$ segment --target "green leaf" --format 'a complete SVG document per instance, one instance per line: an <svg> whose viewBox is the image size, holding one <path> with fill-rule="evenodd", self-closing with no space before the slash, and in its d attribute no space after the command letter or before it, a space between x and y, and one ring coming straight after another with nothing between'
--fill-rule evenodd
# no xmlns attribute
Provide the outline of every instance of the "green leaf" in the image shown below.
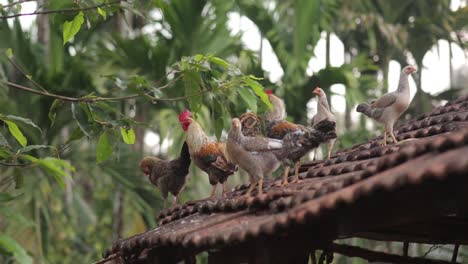
<svg viewBox="0 0 468 264"><path fill-rule="evenodd" d="M55 147L44 145L31 145L27 146L18 150L17 153L25 153L30 151L33 150L44 148L52 148L52 149Z"/></svg>
<svg viewBox="0 0 468 264"><path fill-rule="evenodd" d="M0 131L0 146L5 147L10 147L10 146L7 140Z"/></svg>
<svg viewBox="0 0 468 264"><path fill-rule="evenodd" d="M34 262L33 261L32 257L28 255L25 249L15 240L9 236L3 233L0 233L0 246L5 250L12 255L17 262L21 264L31 264Z"/></svg>
<svg viewBox="0 0 468 264"><path fill-rule="evenodd" d="M42 133L42 130L30 119L16 116L10 115L8 115L4 117L10 120L13 120L22 122L31 126L37 129Z"/></svg>
<svg viewBox="0 0 468 264"><path fill-rule="evenodd" d="M230 64L224 60L218 57L217 57L214 56L209 58L209 61L218 65L223 68L228 69L230 66Z"/></svg>
<svg viewBox="0 0 468 264"><path fill-rule="evenodd" d="M272 109L273 106L272 106L267 94L263 91L263 87L256 81L247 76L248 77L244 77L243 80L248 86L250 86L256 95L259 96L263 103L267 105L270 108L268 109Z"/></svg>
<svg viewBox="0 0 468 264"><path fill-rule="evenodd" d="M194 56L194 60L197 62L200 62L204 57L204 55L200 54L198 54Z"/></svg>
<svg viewBox="0 0 468 264"><path fill-rule="evenodd" d="M224 122L223 118L224 114L224 110L223 106L218 100L214 100L213 103L213 114L214 120L215 134L218 140L220 139L224 126Z"/></svg>
<svg viewBox="0 0 468 264"><path fill-rule="evenodd" d="M48 116L50 121L51 121L51 128L53 125L56 117L56 113L59 108L63 105L63 101L58 99L55 99L52 104L49 110Z"/></svg>
<svg viewBox="0 0 468 264"><path fill-rule="evenodd" d="M105 11L99 7L98 6L97 10L99 14L100 15L102 16L105 21L107 16L106 12L107 11Z"/></svg>
<svg viewBox="0 0 468 264"><path fill-rule="evenodd" d="M201 95L193 95L195 94L199 92L200 92L201 79L199 74L195 72L189 71L185 71L183 75L183 77L185 88L185 95L188 96L187 98L190 108L192 112L196 113L198 112L200 108L202 103L202 99Z"/></svg>
<svg viewBox="0 0 468 264"><path fill-rule="evenodd" d="M22 195L22 193L16 194L9 193L5 192L0 192L0 202L8 202L13 200Z"/></svg>
<svg viewBox="0 0 468 264"><path fill-rule="evenodd" d="M44 169L55 178L61 188L65 188L65 183L64 178L66 177L71 178L71 175L66 171L75 171L75 168L68 163L67 161L55 158L49 157L48 157L44 159L36 159L36 163L42 168ZM23 157L27 157L34 162L34 159L31 159L32 156L24 155L21 156Z"/></svg>
<svg viewBox="0 0 468 264"><path fill-rule="evenodd" d="M73 141L80 139L84 136L84 134L80 128L79 127L77 128L73 131L71 136L70 137L65 143L66 144L68 144Z"/></svg>
<svg viewBox="0 0 468 264"><path fill-rule="evenodd" d="M35 226L35 222L30 219L27 218L20 214L16 209L16 208L9 206L0 206L0 215L4 216L6 218L11 222L15 222L25 227ZM14 197L16 198L22 195L22 193Z"/></svg>
<svg viewBox="0 0 468 264"><path fill-rule="evenodd" d="M7 120L4 120L8 127L10 132L20 144L24 147L27 145L27 140L22 133L16 124L11 121Z"/></svg>
<svg viewBox="0 0 468 264"><path fill-rule="evenodd" d="M257 112L257 101L255 95L252 94L248 89L244 87L240 87L237 91L238 91L241 97L247 105L249 109L253 111L253 112Z"/></svg>
<svg viewBox="0 0 468 264"><path fill-rule="evenodd" d="M122 136L123 141L127 144L131 145L135 143L135 133L133 129L131 128L127 130L126 128L122 127L120 127L120 131Z"/></svg>
<svg viewBox="0 0 468 264"><path fill-rule="evenodd" d="M112 147L110 144L107 133L105 132L103 132L100 137L98 142L97 149L96 157L97 159L97 163L100 163L106 160L111 156L112 152Z"/></svg>
<svg viewBox="0 0 468 264"><path fill-rule="evenodd" d="M12 49L10 48L8 48L5 52L6 56L11 59L13 55Z"/></svg>
<svg viewBox="0 0 468 264"><path fill-rule="evenodd" d="M76 35L79 31L84 21L84 15L82 11L80 11L73 19L72 21L66 21L63 25L63 45Z"/></svg>
<svg viewBox="0 0 468 264"><path fill-rule="evenodd" d="M71 106L72 114L82 132L88 137L90 137L93 133L93 129L91 124L89 123L88 119L88 115L83 108L78 105L75 104L77 103L72 103Z"/></svg>

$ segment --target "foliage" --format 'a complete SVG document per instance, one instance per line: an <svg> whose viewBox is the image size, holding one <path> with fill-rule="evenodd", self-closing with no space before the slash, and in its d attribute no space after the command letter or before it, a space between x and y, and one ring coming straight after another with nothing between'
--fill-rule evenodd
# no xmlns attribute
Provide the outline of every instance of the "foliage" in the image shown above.
<svg viewBox="0 0 468 264"><path fill-rule="evenodd" d="M350 111L358 103L385 92L389 59L405 63L407 54L411 53L420 67L425 53L442 38L466 47L460 33L466 29L466 7L453 12L449 8L449 1L369 1L315 0L285 1L222 0L122 1L45 1L33 28L22 28L19 18L22 13L20 1L9 1L8 5L0 8L0 138L0 262L37 263L74 263L77 258L86 263L96 261L113 240L140 232L156 226L155 214L162 209L162 200L158 192L140 173L137 163L144 154L156 154L166 159L179 153L184 136L177 118L179 112L188 106L209 134L222 138L231 118L247 111L262 113L271 106L262 86L271 86L285 99L290 117L297 122L307 123L304 110L311 97L311 89L319 84L332 96L330 87L335 84L344 84L347 113L344 114L346 133L341 132L337 148L345 148L378 134L367 129L365 119L351 125ZM271 84L261 66L261 54L244 49L240 34L234 35L229 28L229 15L234 11L254 22L264 39L269 42L284 72L280 82ZM335 33L345 44L346 62L337 68L330 65L308 77L305 73L318 40ZM189 184L181 197L183 201L205 197L209 192L206 176L192 165ZM455 92L450 90L435 97L423 96L419 105L430 105L432 100L453 98ZM240 183L242 179L235 175L228 184ZM152 135L160 142L150 142L145 136ZM383 86L378 81L379 72L383 73Z"/></svg>

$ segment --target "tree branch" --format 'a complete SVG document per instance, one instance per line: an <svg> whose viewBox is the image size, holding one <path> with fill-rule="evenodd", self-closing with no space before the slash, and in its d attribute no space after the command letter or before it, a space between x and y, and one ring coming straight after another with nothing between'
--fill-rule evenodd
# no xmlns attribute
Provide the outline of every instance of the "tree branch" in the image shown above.
<svg viewBox="0 0 468 264"><path fill-rule="evenodd" d="M370 262L380 262L402 264L400 263L413 264L442 264L457 263L453 262L441 260L436 260L419 257L411 257L385 253L373 251L366 249L354 246L332 243L327 249L333 252L350 257L358 257L366 260Z"/></svg>
<svg viewBox="0 0 468 264"><path fill-rule="evenodd" d="M36 11L31 13L11 14L13 15L0 16L0 19L5 19L23 16L28 16L42 14L63 13L71 12L86 11L96 9L99 7L107 6L112 5L116 5L120 4L120 0L116 1L114 1L106 3L99 4L91 6L80 8L70 8L60 9L50 10Z"/></svg>
<svg viewBox="0 0 468 264"><path fill-rule="evenodd" d="M149 98L154 101L175 101L182 100L199 95L210 92L210 90L201 91L189 95L177 97L169 98L158 98L151 96L147 94L142 95L138 94L116 97L85 97L77 98L60 95L41 91L37 90L21 85L13 83L8 81L0 80L0 82L5 84L16 89L43 96L51 97L57 99L67 102L90 102L88 103L107 101L120 101L125 100L132 99L145 96ZM175 78L171 81L177 81L180 78ZM161 87L166 88L169 83Z"/></svg>
<svg viewBox="0 0 468 264"><path fill-rule="evenodd" d="M11 167L25 167L32 164L31 162L20 164L22 163L7 163L0 161L0 165Z"/></svg>

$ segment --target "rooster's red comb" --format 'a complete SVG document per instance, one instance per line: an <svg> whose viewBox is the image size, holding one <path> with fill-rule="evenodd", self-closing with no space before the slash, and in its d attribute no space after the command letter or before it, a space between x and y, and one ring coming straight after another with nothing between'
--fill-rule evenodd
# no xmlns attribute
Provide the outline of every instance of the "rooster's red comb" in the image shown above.
<svg viewBox="0 0 468 264"><path fill-rule="evenodd" d="M273 93L274 92L270 89L266 89L268 90L265 90L265 93L269 95L272 95Z"/></svg>
<svg viewBox="0 0 468 264"><path fill-rule="evenodd" d="M179 121L182 122L186 120L187 118L191 117L191 112L187 109L184 110L184 111L179 114Z"/></svg>

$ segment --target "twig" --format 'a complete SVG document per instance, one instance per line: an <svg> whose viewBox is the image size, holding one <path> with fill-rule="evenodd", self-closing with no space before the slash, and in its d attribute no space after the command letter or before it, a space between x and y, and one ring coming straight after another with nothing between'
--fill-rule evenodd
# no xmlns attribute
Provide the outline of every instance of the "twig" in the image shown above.
<svg viewBox="0 0 468 264"><path fill-rule="evenodd" d="M445 244L443 245L432 245L428 250L423 256L423 258L425 257L430 253L435 250L440 248L444 246Z"/></svg>
<svg viewBox="0 0 468 264"><path fill-rule="evenodd" d="M32 79L32 77L28 77L31 75L27 75L12 59L8 57L8 59L13 66L19 71L28 79L35 85L43 91L43 92L48 93L48 91L42 87L42 86Z"/></svg>
<svg viewBox="0 0 468 264"><path fill-rule="evenodd" d="M113 254L111 255L106 258L101 260L94 263L92 264L103 264L107 262L115 259L120 258L120 255L117 254Z"/></svg>
<svg viewBox="0 0 468 264"><path fill-rule="evenodd" d="M71 12L86 11L94 9L105 6L112 5L120 4L121 0L117 0L119 1L116 1L105 3L95 5L81 8L71 8L59 9L51 10L37 11L30 13L13 14L13 15L0 16L0 19L5 19L23 16L28 16L42 14L63 13Z"/></svg>
<svg viewBox="0 0 468 264"><path fill-rule="evenodd" d="M11 87L28 92L35 94L54 98L59 99L66 102L87 102L94 103L92 102L112 101L119 101L131 99L140 97L143 95L136 94L126 96L114 97L85 97L77 98L60 95L55 94L46 92L39 91L25 86L13 83L8 81L0 80L0 82L4 83ZM205 90L203 91L197 92L189 95L177 97L169 98L157 98L146 94L144 95L154 101L175 101L182 100L199 95L209 92L211 90Z"/></svg>
<svg viewBox="0 0 468 264"><path fill-rule="evenodd" d="M94 97L92 98L88 97L76 98L70 97L39 91L28 87L13 83L8 81L0 80L0 82L7 84L7 85L15 88L21 90L40 95L45 96L46 96L58 99L68 102L87 102L108 101L114 101L125 100L135 98L141 96L137 94L127 96L115 97Z"/></svg>
<svg viewBox="0 0 468 264"><path fill-rule="evenodd" d="M35 1L37 0L21 0L14 2L10 4L1 5L0 3L0 8L7 8L18 4L22 4L22 3Z"/></svg>
<svg viewBox="0 0 468 264"><path fill-rule="evenodd" d="M25 167L32 164L31 162L25 163L9 163L1 162L0 160L0 165L11 167Z"/></svg>

